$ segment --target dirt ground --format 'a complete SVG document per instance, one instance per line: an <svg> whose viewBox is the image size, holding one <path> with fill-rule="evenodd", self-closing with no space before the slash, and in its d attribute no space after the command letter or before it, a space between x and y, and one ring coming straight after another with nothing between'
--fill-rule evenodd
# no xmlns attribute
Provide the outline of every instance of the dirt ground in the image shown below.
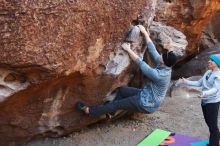
<svg viewBox="0 0 220 146"><path fill-rule="evenodd" d="M204 121L200 105L200 99L196 98L190 98L190 99L182 97L166 97L159 110L152 114L136 114L131 117L127 117L115 120L110 122L104 123L99 123L89 127L85 129L80 132L73 133L67 137L57 138L55 139L51 138L41 139L35 140L30 142L27 146L135 146L139 142L146 136L150 134L154 129L159 128L172 132L176 132L188 135L195 136L202 138L207 139L209 135L208 129Z"/></svg>

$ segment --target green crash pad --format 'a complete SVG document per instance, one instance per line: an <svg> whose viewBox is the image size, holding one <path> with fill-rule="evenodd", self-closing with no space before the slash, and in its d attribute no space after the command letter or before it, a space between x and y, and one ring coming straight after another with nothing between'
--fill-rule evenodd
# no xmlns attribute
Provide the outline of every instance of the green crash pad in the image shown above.
<svg viewBox="0 0 220 146"><path fill-rule="evenodd" d="M158 129L157 129L155 130L148 136L138 144L136 145L139 146L157 146L167 138L167 137L172 133L164 130Z"/></svg>

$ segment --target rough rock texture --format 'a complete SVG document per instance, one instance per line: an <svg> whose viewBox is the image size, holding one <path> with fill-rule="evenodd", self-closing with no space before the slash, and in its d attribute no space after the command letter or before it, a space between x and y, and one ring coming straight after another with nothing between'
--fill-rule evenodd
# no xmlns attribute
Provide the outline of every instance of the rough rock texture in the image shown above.
<svg viewBox="0 0 220 146"><path fill-rule="evenodd" d="M0 112L0 145L19 145L35 137L48 136L61 136L80 129L87 125L97 121L101 118L92 118L84 115L75 109L74 104L78 99L90 105L95 105L101 103L104 97L108 95L116 88L123 85L127 85L133 76L135 67L131 62L126 53L121 50L120 45L129 37L137 35L138 39L132 41L133 48L142 58L144 51L141 47L143 43L138 29L134 28L131 24L142 23L149 29L155 15L156 0L114 0L110 1L102 0L86 0L82 1L78 0L22 0L18 1L12 0L1 0L0 7L0 58L1 76L0 81L1 93ZM194 5L193 17L198 18L189 23L186 23L179 29L180 24L179 20L174 26L178 29L188 33L190 43L197 40L200 34L201 29L210 18L216 9L214 5L215 0L210 2L203 0L200 6ZM180 40L178 45L183 51L186 44L185 36L180 33L174 33L178 36L173 35L164 37L159 37L160 32L156 32L158 27L165 28L159 25L153 30L149 30L154 34L158 34L155 40L161 40L163 46L172 40L172 47L175 44L173 39ZM181 22L184 15L175 15L172 17L163 13L163 7L159 4L160 9L157 19L160 21L163 15L166 19L165 24L171 24L179 18ZM185 1L178 0L174 2L173 7L179 8L179 4L185 4ZM182 10L192 5L181 5ZM133 32L127 34L128 30L133 30ZM194 1L192 4L199 3L198 1ZM178 14L179 10L173 9Z"/></svg>
<svg viewBox="0 0 220 146"><path fill-rule="evenodd" d="M0 70L0 102L4 101L5 100L7 99L5 98L11 97L9 96L17 92L26 88L29 84L29 83L25 78L25 77L20 74L17 73L11 70L1 69Z"/></svg>
<svg viewBox="0 0 220 146"><path fill-rule="evenodd" d="M4 1L0 4L1 12L1 49L0 60L1 64L5 64L9 67L17 68L26 70L36 68L40 73L48 71L51 74L64 74L68 75L73 72L79 71L81 73L88 72L89 69L94 70L103 69L101 62L104 62L100 56L109 55L110 50L114 48L114 45L122 40L129 27L130 23L134 20L141 11L149 2L147 1L117 1L107 2L104 0L98 2L94 0L80 1L61 0L55 1L49 1L45 0L37 1L24 1ZM35 75L33 75L38 81L44 77Z"/></svg>
<svg viewBox="0 0 220 146"><path fill-rule="evenodd" d="M220 32L218 26L219 28L220 22L220 11L218 11L212 19L204 30L203 30L201 38L199 43L200 45L200 47L198 47L202 50L206 50L205 49L214 47L216 44L220 42Z"/></svg>
<svg viewBox="0 0 220 146"><path fill-rule="evenodd" d="M210 24L212 29L212 31L216 39L220 42L220 28L219 30L220 22L220 9L213 18Z"/></svg>
<svg viewBox="0 0 220 146"><path fill-rule="evenodd" d="M199 44L199 40L201 36L203 30L215 14L220 7L220 1L218 0L157 0L158 6L155 20L158 21L163 22L167 25L169 25L184 33L187 37L189 44L187 48L187 52L190 54L197 54L197 48Z"/></svg>
<svg viewBox="0 0 220 146"><path fill-rule="evenodd" d="M118 72L114 73L114 67L107 65L112 56L122 55L126 59L126 54L117 53L120 48L120 44L124 41L126 34L134 20L136 20L139 14L147 14L141 17L143 24L148 27L153 19L156 1L152 0L138 0L118 1L120 0L108 1L104 0L98 1L93 0L79 1L61 0L55 1L49 0L31 1L33 0L7 1L2 0L0 4L0 51L0 64L3 71L1 78L1 86L3 90L10 90L1 97L0 110L0 145L18 145L35 137L46 136L61 136L80 129L100 119L88 117L84 115L75 109L74 104L78 99L90 105L94 105L100 103L104 97L117 87L122 85L126 85L131 77L129 73L133 65L127 66ZM11 89L9 84L19 83L23 88ZM21 89L26 89L12 95L11 94ZM136 49L142 45L140 41ZM14 74L8 77L7 74Z"/></svg>
<svg viewBox="0 0 220 146"><path fill-rule="evenodd" d="M168 26L165 25L158 22L153 22L149 29L151 33L151 38L154 40L157 47L157 49L161 50L161 52L165 50L169 51L173 51L177 56L184 56L186 52L186 50L185 50L188 44L187 39L186 41L186 36L181 32L172 27Z"/></svg>
<svg viewBox="0 0 220 146"><path fill-rule="evenodd" d="M211 25L210 24L203 30L202 35L200 39L199 46L199 50L197 51L204 50L205 50L209 48L213 48L217 43L218 45L218 40L216 38L214 33L213 32Z"/></svg>

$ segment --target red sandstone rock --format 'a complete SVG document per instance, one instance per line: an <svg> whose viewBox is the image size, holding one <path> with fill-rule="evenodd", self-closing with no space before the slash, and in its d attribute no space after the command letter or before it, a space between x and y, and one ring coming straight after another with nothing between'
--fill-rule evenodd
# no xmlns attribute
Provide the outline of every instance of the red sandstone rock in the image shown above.
<svg viewBox="0 0 220 146"><path fill-rule="evenodd" d="M211 22L210 21L210 26L213 33L216 39L220 42L220 28L219 30L220 22L220 9L213 18Z"/></svg>
<svg viewBox="0 0 220 146"><path fill-rule="evenodd" d="M220 1L218 0L166 0L157 0L158 5L157 8L156 17L156 21L164 22L167 25L172 26L178 30L182 32L187 36L187 40L189 44L187 48L187 52L190 54L196 54L202 32L202 31L208 24L217 11L220 9Z"/></svg>
<svg viewBox="0 0 220 146"><path fill-rule="evenodd" d="M2 1L0 4L0 51L0 65L6 72L18 74L24 78L24 82L20 82L19 77L14 76L8 81L5 76L2 76L2 83L6 84L2 87L2 91L8 89L9 85L18 82L23 86L27 81L29 85L25 90L20 91L16 88L17 93L9 97L5 94L1 97L0 110L0 145L19 145L35 137L48 136L61 136L80 129L90 124L95 122L101 118L93 118L86 116L75 109L74 104L78 99L90 105L95 105L102 102L102 99L115 88L122 85L126 85L130 79L129 70L131 70L131 64L123 73L113 76L105 72L107 63L115 49L118 49L131 25L131 24L142 12L148 12L141 18L147 27L152 20L154 15L155 5L152 0L130 0L124 1L120 0L110 1L103 0L99 1L93 0L89 0L81 1L77 0L73 1L68 0L50 1L45 0L41 1L30 1L22 0L20 1Z"/></svg>
<svg viewBox="0 0 220 146"><path fill-rule="evenodd" d="M97 1L93 0L68 0L50 1L44 0L40 1L23 0L19 1L2 1L0 4L0 51L0 64L3 69L12 74L19 74L11 76L2 76L2 80L5 85L1 89L7 89L12 84L23 86L27 84L29 85L25 90L13 89L10 93L18 92L10 96L2 96L0 106L0 145L19 145L35 137L48 136L61 136L80 129L91 123L98 121L101 118L93 118L85 116L74 108L75 100L80 100L90 105L95 105L102 102L102 99L118 86L125 85L130 81L133 66L129 63L119 74L113 74L106 71L108 62L115 57L120 54L120 44L125 40L125 35L134 21L138 17L148 28L152 22L155 12L156 0L126 0L128 1L116 0L111 1L101 0ZM178 8L188 8L192 5L186 5L185 1L180 0L171 7L177 15L160 13L163 9L158 13L157 19L161 21L163 16L166 23L174 26L187 33L192 48L192 42L197 40L200 36L201 30L211 17L217 8L213 5L214 0L206 5L202 0L201 5L193 5L194 11L187 11L187 18L178 13ZM136 51L140 48L140 44L137 44ZM197 19L190 19L191 15Z"/></svg>

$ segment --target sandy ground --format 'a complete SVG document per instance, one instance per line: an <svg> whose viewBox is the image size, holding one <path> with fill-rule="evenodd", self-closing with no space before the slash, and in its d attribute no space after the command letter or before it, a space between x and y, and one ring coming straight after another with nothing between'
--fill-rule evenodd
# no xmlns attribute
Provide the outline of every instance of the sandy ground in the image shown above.
<svg viewBox="0 0 220 146"><path fill-rule="evenodd" d="M172 98L167 96L166 99L162 104L159 110L152 114L136 114L130 117L126 117L109 122L101 123L96 124L85 129L80 132L73 133L67 137L57 138L56 139L52 138L41 139L35 140L30 142L27 146L135 146L139 142L146 136L150 134L154 129L159 128L173 132L177 132L188 135L195 136L202 138L207 139L209 135L208 129L204 121L200 105L200 99L196 98L187 99L183 97L178 97Z"/></svg>

